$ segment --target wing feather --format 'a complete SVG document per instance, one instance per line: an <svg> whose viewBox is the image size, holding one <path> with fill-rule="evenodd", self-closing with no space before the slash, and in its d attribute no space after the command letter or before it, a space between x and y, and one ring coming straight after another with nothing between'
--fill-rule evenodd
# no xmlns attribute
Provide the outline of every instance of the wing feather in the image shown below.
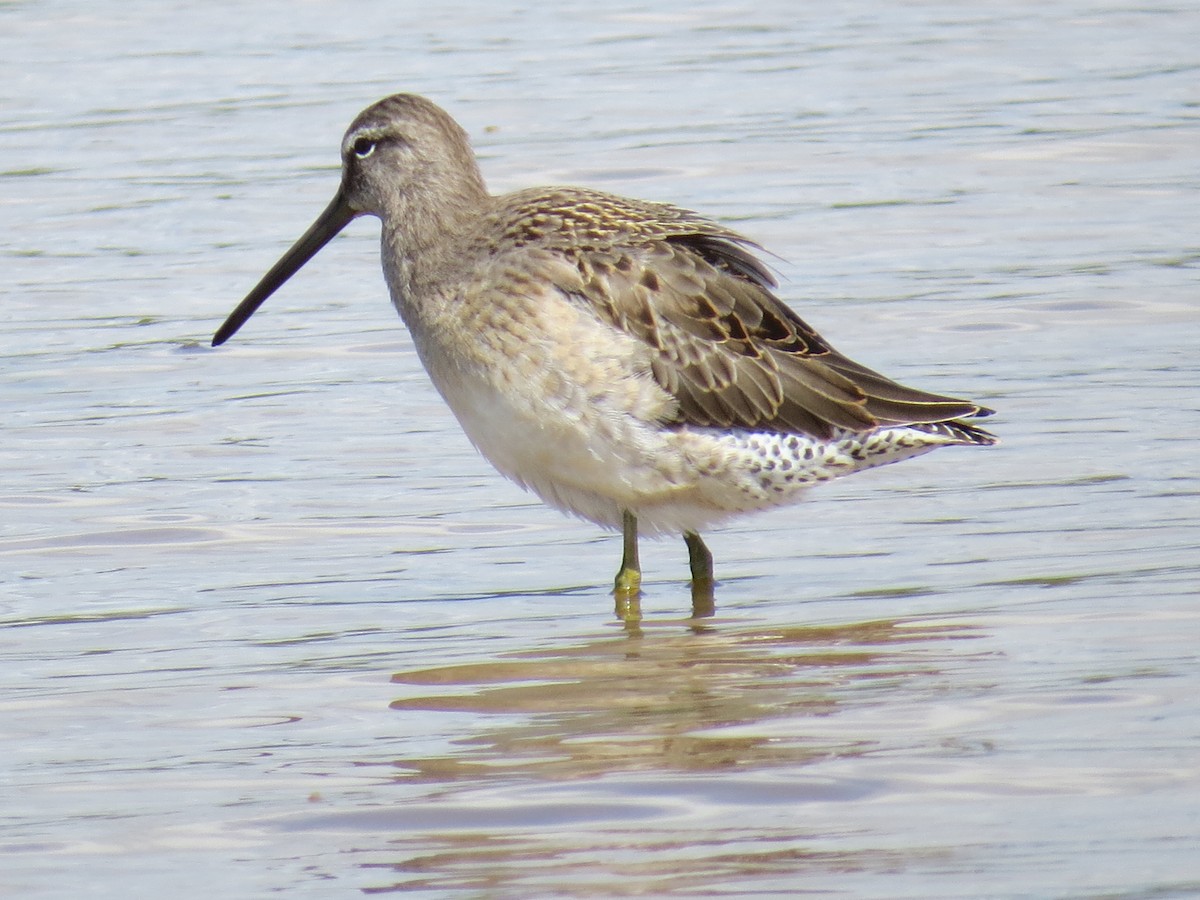
<svg viewBox="0 0 1200 900"><path fill-rule="evenodd" d="M600 193L562 190L551 197L524 193L513 195L511 239L517 246L531 240L570 264L559 286L563 294L591 310L601 321L637 339L646 348L652 377L677 401L675 424L758 428L830 438L836 429L867 430L882 425L932 425L991 412L975 403L906 387L840 354L773 293L775 278L754 252L761 248L729 229L677 207L625 200ZM539 208L552 204L557 211L553 226L522 210Z"/></svg>

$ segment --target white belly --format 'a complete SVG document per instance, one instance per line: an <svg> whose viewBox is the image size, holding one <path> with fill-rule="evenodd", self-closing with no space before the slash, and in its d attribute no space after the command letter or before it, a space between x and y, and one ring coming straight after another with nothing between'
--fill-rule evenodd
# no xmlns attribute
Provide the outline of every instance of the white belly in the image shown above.
<svg viewBox="0 0 1200 900"><path fill-rule="evenodd" d="M471 441L497 470L556 508L610 528L620 528L624 510L635 510L648 502L666 503L685 490L694 479L684 458L670 446L661 429L597 404L586 409L564 408L552 402L530 404L524 397L517 400L487 384L456 382L437 385Z"/></svg>

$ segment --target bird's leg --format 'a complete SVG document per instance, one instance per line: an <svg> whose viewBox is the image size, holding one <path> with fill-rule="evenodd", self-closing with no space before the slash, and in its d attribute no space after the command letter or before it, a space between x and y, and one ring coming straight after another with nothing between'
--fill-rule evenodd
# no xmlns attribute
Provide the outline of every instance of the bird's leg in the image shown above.
<svg viewBox="0 0 1200 900"><path fill-rule="evenodd" d="M701 618L715 615L715 603L712 555L698 533L685 531L684 538L688 550L690 570L692 577L691 586L693 613L693 618Z"/></svg>
<svg viewBox="0 0 1200 900"><path fill-rule="evenodd" d="M641 574L638 549L638 533L636 516L626 510L623 514L623 554L621 566L615 579L614 590L617 616L627 622L640 620L640 592Z"/></svg>
<svg viewBox="0 0 1200 900"><path fill-rule="evenodd" d="M619 593L634 594L640 592L641 575L638 546L638 529L636 516L626 510L623 514L623 554L621 567L616 577L614 590Z"/></svg>

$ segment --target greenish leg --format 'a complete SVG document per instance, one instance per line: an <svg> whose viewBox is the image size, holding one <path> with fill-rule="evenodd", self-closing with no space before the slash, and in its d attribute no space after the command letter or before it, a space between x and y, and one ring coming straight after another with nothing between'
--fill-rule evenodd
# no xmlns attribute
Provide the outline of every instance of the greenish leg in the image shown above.
<svg viewBox="0 0 1200 900"><path fill-rule="evenodd" d="M691 586L693 613L693 618L709 617L715 614L715 603L712 555L699 535L693 532L685 532L684 538L688 551L690 568L692 579Z"/></svg>
<svg viewBox="0 0 1200 900"><path fill-rule="evenodd" d="M615 580L614 589L617 616L628 623L641 620L640 597L641 573L639 560L637 518L626 510L623 514L623 554L621 566Z"/></svg>
<svg viewBox="0 0 1200 900"><path fill-rule="evenodd" d="M617 618L622 621L630 633L640 632L640 624L642 617L640 594L627 594L615 593L615 613Z"/></svg>

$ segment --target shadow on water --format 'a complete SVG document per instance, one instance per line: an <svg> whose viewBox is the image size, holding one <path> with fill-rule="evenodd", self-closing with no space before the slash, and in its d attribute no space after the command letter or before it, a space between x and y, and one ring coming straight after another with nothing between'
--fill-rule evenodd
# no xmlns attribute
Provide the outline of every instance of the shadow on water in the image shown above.
<svg viewBox="0 0 1200 900"><path fill-rule="evenodd" d="M516 653L503 660L401 672L392 676L393 683L438 688L435 692L394 700L391 709L469 713L498 722L461 741L462 751L447 756L397 761L397 768L420 780L445 781L509 774L547 778L573 778L625 771L713 771L735 766L794 765L809 759L868 752L870 741L833 745L771 733L768 723L834 715L843 704L866 701L867 688L879 688L883 682L939 675L937 656L918 652L919 645L975 637L971 628L950 624L924 624L887 620L845 625L726 632L714 629L682 634L630 633L623 638L595 640L576 647Z"/></svg>
<svg viewBox="0 0 1200 900"><path fill-rule="evenodd" d="M379 880L364 893L386 893L447 887L516 895L615 896L710 889L719 884L790 890L798 873L884 873L923 855L945 853L941 848L872 846L851 838L810 810L872 801L887 792L886 779L824 771L817 762L857 759L889 748L869 724L898 694L936 695L981 653L959 643L984 636L977 628L941 621L888 620L836 626L725 630L664 623L569 646L511 653L495 661L398 671L391 680L406 693L389 705L411 722L439 715L463 729L440 753L383 762L395 772L396 804L292 819L288 831L349 832L359 835L361 868Z"/></svg>

